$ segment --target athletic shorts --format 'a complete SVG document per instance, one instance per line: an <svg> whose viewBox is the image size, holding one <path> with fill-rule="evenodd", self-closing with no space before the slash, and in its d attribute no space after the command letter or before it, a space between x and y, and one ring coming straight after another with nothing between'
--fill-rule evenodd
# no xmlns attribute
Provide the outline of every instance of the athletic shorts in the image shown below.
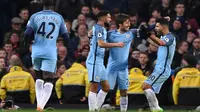
<svg viewBox="0 0 200 112"><path fill-rule="evenodd" d="M163 84L170 76L170 72L166 72L166 70L154 70L153 72L148 78L145 82L146 83L152 86L152 90L153 89L155 93L159 93L161 88Z"/></svg>
<svg viewBox="0 0 200 112"><path fill-rule="evenodd" d="M56 71L57 60L51 59L37 58L32 58L32 60L33 68L38 71L42 70L43 71L52 72L50 73L55 73Z"/></svg>
<svg viewBox="0 0 200 112"><path fill-rule="evenodd" d="M86 63L86 65L88 72L88 77L90 82L98 82L98 83L105 80L109 80L108 79L106 75L106 73L105 66L103 65L93 64L95 65L88 63Z"/></svg>
<svg viewBox="0 0 200 112"><path fill-rule="evenodd" d="M128 90L129 83L128 80L128 68L124 68L126 69L111 71L107 70L108 77L108 81L110 86L110 89L113 90L116 84L117 83L119 90Z"/></svg>

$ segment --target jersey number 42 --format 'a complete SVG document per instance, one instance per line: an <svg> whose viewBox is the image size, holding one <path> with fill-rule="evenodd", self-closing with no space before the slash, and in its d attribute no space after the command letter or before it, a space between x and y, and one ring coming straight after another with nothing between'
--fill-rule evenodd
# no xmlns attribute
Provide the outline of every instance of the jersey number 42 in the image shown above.
<svg viewBox="0 0 200 112"><path fill-rule="evenodd" d="M40 35L45 36L45 34L47 39L51 39L54 37L50 35L54 32L55 28L55 24L51 22L50 22L46 25L50 25L47 27L51 26L51 31L50 32L46 32L45 30L46 24L46 22L42 22L37 32L37 34L42 34ZM46 36L46 34L47 34L47 35Z"/></svg>

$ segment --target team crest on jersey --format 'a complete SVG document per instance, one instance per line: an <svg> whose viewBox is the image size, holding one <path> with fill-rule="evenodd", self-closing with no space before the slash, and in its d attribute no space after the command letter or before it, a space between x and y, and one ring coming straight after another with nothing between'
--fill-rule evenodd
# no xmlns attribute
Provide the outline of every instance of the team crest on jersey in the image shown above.
<svg viewBox="0 0 200 112"><path fill-rule="evenodd" d="M97 80L101 80L100 79L97 75L96 78Z"/></svg>
<svg viewBox="0 0 200 112"><path fill-rule="evenodd" d="M100 33L97 34L98 37L102 37L102 34Z"/></svg>
<svg viewBox="0 0 200 112"><path fill-rule="evenodd" d="M130 38L130 34L128 34L127 33L126 38Z"/></svg>
<svg viewBox="0 0 200 112"><path fill-rule="evenodd" d="M169 39L167 38L164 39L166 40L164 41L169 42Z"/></svg>

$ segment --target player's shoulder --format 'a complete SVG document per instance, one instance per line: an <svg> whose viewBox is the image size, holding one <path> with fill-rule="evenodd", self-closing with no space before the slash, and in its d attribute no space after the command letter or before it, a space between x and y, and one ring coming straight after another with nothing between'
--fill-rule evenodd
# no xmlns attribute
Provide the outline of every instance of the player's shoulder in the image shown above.
<svg viewBox="0 0 200 112"><path fill-rule="evenodd" d="M174 34L170 32L170 34L169 32L166 36L166 38L174 39L175 37L175 35Z"/></svg>
<svg viewBox="0 0 200 112"><path fill-rule="evenodd" d="M95 30L103 30L103 27L101 25L97 24L94 25Z"/></svg>

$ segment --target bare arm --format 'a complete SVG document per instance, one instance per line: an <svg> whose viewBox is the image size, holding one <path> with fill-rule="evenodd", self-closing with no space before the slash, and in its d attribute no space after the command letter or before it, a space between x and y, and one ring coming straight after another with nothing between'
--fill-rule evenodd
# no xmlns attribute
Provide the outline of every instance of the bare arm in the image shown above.
<svg viewBox="0 0 200 112"><path fill-rule="evenodd" d="M102 40L98 40L98 45L103 48L107 48L116 47L123 47L124 45L124 43L123 42L115 43L107 43Z"/></svg>

